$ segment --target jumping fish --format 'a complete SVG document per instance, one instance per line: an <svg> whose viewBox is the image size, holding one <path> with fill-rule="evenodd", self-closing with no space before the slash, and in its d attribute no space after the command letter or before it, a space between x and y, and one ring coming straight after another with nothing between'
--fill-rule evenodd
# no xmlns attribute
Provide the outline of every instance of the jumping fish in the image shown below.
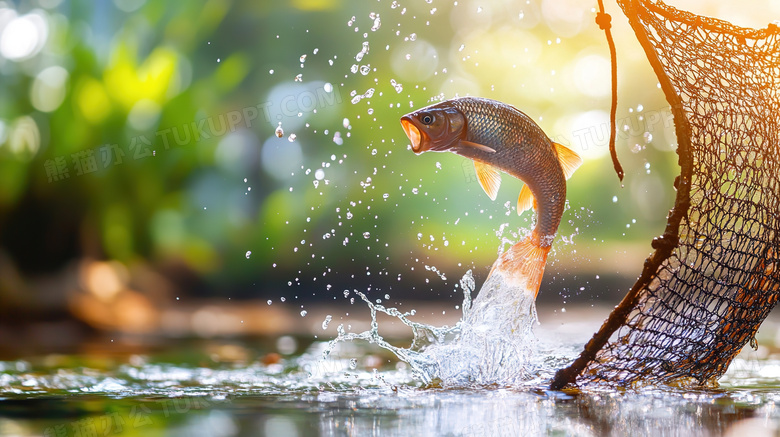
<svg viewBox="0 0 780 437"><path fill-rule="evenodd" d="M537 213L536 224L531 234L503 253L492 267L490 275L500 271L506 280L523 287L535 297L538 293L547 258L565 207L566 181L583 161L574 151L552 141L530 117L512 106L490 99L471 97L465 97L444 101L402 116L401 123L415 154L431 151L440 152L449 151L473 160L478 181L491 200L495 200L501 181L500 170L524 182L518 198L517 209L518 215L533 206Z"/></svg>

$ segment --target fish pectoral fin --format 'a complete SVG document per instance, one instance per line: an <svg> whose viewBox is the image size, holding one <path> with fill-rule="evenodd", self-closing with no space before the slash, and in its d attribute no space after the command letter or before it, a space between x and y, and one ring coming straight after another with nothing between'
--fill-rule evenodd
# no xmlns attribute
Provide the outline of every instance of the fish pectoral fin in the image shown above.
<svg viewBox="0 0 780 437"><path fill-rule="evenodd" d="M476 161L474 161L475 169L478 181L483 189L492 201L496 199L498 190L501 182L501 177L499 172L493 167L488 164Z"/></svg>
<svg viewBox="0 0 780 437"><path fill-rule="evenodd" d="M575 152L563 145L553 142L552 144L556 150L562 170L566 179L569 179L577 168L583 163L582 158Z"/></svg>
<svg viewBox="0 0 780 437"><path fill-rule="evenodd" d="M463 140L459 141L459 146L475 148L491 153L496 153L496 150L490 147L486 146L482 144L472 142Z"/></svg>
<svg viewBox="0 0 780 437"><path fill-rule="evenodd" d="M519 195L517 205L517 214L520 215L525 211L532 207L536 210L538 207L536 200L527 184L522 187Z"/></svg>

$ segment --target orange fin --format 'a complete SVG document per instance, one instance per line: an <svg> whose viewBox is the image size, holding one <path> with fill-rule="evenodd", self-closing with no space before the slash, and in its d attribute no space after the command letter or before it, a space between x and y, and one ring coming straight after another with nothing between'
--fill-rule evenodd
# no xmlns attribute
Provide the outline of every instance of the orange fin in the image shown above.
<svg viewBox="0 0 780 437"><path fill-rule="evenodd" d="M474 161L474 165L478 180L483 189L492 201L496 199L498 190L501 182L501 177L499 172L493 167L489 165L478 161Z"/></svg>
<svg viewBox="0 0 780 437"><path fill-rule="evenodd" d="M517 209L517 214L520 215L525 211L532 207L536 210L538 207L536 200L527 184L522 187L518 198Z"/></svg>
<svg viewBox="0 0 780 437"><path fill-rule="evenodd" d="M567 179L569 179L577 168L583 163L582 158L575 152L563 145L553 142L553 145L558 155L558 159L565 177Z"/></svg>
<svg viewBox="0 0 780 437"><path fill-rule="evenodd" d="M491 153L496 153L496 150L490 147L486 146L482 144L472 142L463 140L461 140L460 142L459 140L459 145L466 147L470 147L475 148Z"/></svg>
<svg viewBox="0 0 780 437"><path fill-rule="evenodd" d="M536 298L540 287L545 268L546 262L551 246L542 247L539 243L540 239L534 235L532 235L517 243L501 255L498 260L494 263L489 276L498 271L508 283L522 288Z"/></svg>

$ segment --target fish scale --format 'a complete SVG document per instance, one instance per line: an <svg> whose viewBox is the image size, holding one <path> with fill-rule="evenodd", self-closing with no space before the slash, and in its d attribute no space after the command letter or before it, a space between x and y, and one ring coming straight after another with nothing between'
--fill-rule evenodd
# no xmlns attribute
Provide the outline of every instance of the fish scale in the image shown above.
<svg viewBox="0 0 780 437"><path fill-rule="evenodd" d="M566 188L565 177L558 161L558 156L551 142L538 125L526 115L512 106L485 99L475 98L464 98L451 101L454 107L462 111L468 121L467 140L488 146L496 150L496 154L472 149L456 153L491 165L527 183L538 203L538 220L535 229L541 237L552 236L556 233L565 206Z"/></svg>

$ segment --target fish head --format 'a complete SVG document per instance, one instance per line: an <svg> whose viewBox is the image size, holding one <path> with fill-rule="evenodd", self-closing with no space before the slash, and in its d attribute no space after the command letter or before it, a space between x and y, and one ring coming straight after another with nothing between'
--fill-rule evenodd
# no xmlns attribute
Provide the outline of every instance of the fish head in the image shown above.
<svg viewBox="0 0 780 437"><path fill-rule="evenodd" d="M413 152L417 154L427 151L434 151L443 152L455 147L460 140L466 136L466 118L464 114L448 102L439 103L405 115L401 119L402 126L411 143Z"/></svg>

